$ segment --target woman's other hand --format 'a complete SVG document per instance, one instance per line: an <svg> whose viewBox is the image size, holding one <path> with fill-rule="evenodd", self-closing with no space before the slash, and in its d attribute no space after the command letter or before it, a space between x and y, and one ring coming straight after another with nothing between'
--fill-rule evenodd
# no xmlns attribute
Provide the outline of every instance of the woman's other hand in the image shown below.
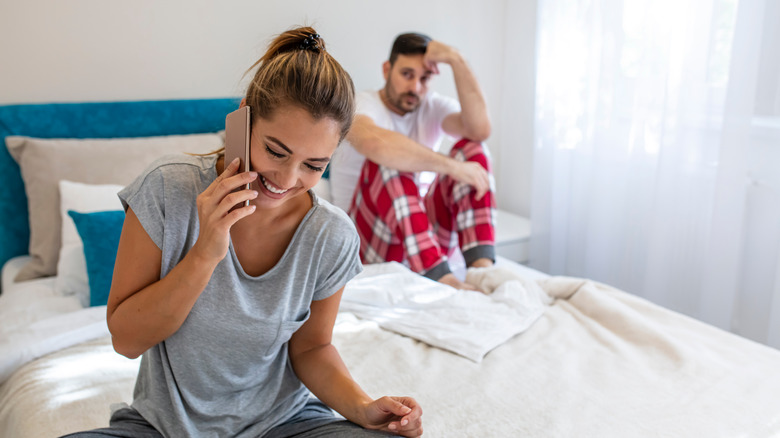
<svg viewBox="0 0 780 438"><path fill-rule="evenodd" d="M416 400L410 397L396 397L384 396L365 406L365 422L364 427L368 429L373 429L386 431L406 437L417 437L421 436L423 432L422 423L422 410Z"/></svg>

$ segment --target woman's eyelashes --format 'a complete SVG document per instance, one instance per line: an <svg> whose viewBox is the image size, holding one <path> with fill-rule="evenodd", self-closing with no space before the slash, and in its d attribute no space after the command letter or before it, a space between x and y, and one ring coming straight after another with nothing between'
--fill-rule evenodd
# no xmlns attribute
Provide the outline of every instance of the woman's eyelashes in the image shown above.
<svg viewBox="0 0 780 438"><path fill-rule="evenodd" d="M276 152L267 145L266 144L266 149L268 153L272 156L276 158L280 158L284 157L284 154Z"/></svg>
<svg viewBox="0 0 780 438"><path fill-rule="evenodd" d="M314 166L310 164L306 163L304 163L306 167L313 171L318 172L320 172L324 170L324 167L320 167Z"/></svg>
<svg viewBox="0 0 780 438"><path fill-rule="evenodd" d="M270 146L266 145L266 151L273 157L278 159L283 158L287 155L278 152L277 151L273 150ZM325 167L315 166L308 163L304 163L304 164L309 170L317 172L321 172L325 169L323 168Z"/></svg>

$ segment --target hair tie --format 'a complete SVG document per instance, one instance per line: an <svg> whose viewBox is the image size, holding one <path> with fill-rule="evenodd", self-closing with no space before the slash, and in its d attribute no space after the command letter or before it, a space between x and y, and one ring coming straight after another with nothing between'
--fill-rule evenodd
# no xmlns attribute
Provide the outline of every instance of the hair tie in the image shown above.
<svg viewBox="0 0 780 438"><path fill-rule="evenodd" d="M298 48L302 50L307 50L319 51L319 43L320 35L315 33L313 34L308 34L306 38L301 42Z"/></svg>

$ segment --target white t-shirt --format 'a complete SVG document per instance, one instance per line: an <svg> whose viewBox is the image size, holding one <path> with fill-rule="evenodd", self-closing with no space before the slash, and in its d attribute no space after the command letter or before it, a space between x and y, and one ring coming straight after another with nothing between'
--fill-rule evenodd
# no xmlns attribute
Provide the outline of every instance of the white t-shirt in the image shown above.
<svg viewBox="0 0 780 438"><path fill-rule="evenodd" d="M441 95L435 92L429 92L422 101L418 109L402 116L393 112L384 105L378 91L365 91L357 94L357 104L356 113L370 117L377 126L400 133L433 150L438 151L442 139L445 134L442 128L443 119L450 114L460 112L460 105L457 100ZM332 203L346 211L349 209L365 158L345 139L339 146L331 159L329 175Z"/></svg>

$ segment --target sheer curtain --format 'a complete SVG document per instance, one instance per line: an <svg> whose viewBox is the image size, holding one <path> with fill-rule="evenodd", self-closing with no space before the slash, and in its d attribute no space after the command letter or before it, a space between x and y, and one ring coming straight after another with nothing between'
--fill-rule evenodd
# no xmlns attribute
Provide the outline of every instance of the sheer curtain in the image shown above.
<svg viewBox="0 0 780 438"><path fill-rule="evenodd" d="M549 273L592 278L757 341L780 348L780 29L780 2L765 0L538 0L536 107L532 218L531 266Z"/></svg>

